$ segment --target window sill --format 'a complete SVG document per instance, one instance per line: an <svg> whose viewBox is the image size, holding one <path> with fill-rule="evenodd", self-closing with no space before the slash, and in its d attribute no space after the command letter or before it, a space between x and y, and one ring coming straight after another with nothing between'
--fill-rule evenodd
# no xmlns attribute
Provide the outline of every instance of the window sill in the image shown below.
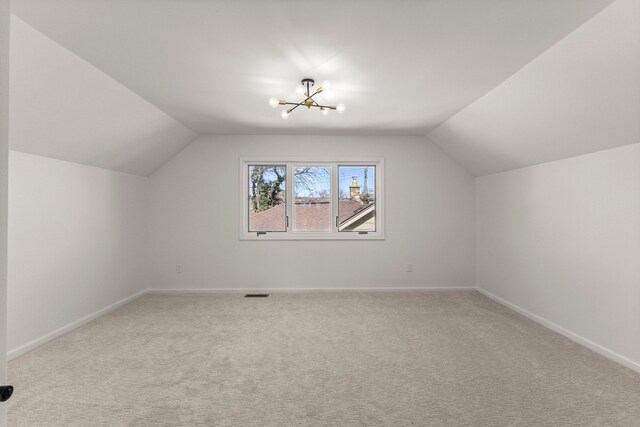
<svg viewBox="0 0 640 427"><path fill-rule="evenodd" d="M242 233L239 238L242 241L278 241L285 240L304 241L337 240L346 241L351 240L355 241L374 240L386 240L383 232L372 232L367 234L351 233L338 234L334 233L295 233L273 232L257 236L257 233Z"/></svg>

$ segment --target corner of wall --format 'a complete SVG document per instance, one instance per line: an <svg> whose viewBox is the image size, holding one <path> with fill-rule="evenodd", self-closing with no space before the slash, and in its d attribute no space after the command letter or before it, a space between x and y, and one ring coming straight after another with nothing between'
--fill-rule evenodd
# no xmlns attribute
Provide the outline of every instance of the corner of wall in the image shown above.
<svg viewBox="0 0 640 427"><path fill-rule="evenodd" d="M430 138L428 134L422 137L430 144L448 158L454 163L459 166L459 168L471 177L476 177L476 175L471 171L462 163L455 157L446 151L437 143Z"/></svg>

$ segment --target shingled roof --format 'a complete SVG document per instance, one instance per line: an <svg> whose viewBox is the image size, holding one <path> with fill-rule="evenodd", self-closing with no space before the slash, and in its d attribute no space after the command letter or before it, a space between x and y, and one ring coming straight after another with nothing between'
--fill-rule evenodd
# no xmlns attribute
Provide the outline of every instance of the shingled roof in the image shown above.
<svg viewBox="0 0 640 427"><path fill-rule="evenodd" d="M324 230L330 228L331 222L330 201L327 199L308 199L306 200L297 200L295 204L297 222L296 229L309 231ZM259 212L250 212L250 231L254 232L261 231L285 231L285 204L281 203L269 209ZM370 206L354 200L339 200L339 223L341 224L362 210Z"/></svg>

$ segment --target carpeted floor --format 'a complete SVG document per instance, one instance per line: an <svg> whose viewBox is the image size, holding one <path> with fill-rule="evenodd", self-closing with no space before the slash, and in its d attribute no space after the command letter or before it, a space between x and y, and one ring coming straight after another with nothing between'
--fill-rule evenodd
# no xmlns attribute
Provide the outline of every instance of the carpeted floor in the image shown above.
<svg viewBox="0 0 640 427"><path fill-rule="evenodd" d="M147 295L10 362L8 376L17 389L8 406L9 424L17 426L66 425L271 426L494 426L511 425L534 426L640 425L640 375L522 317L475 292L426 293L352 293L272 294L269 298L249 299L233 294Z"/></svg>

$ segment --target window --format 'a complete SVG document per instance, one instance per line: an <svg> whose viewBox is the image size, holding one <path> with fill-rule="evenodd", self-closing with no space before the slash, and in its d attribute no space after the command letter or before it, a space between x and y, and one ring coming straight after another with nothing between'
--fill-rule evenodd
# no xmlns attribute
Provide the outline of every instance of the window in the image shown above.
<svg viewBox="0 0 640 427"><path fill-rule="evenodd" d="M249 201L248 231L252 232L286 232L286 166L280 165L250 165L248 169L248 179L249 187L248 191Z"/></svg>
<svg viewBox="0 0 640 427"><path fill-rule="evenodd" d="M293 168L294 172L294 190L295 194L294 207L294 230L300 232L331 231L331 166L299 166L297 165Z"/></svg>
<svg viewBox="0 0 640 427"><path fill-rule="evenodd" d="M339 188L338 215L339 219L338 224L338 228L339 232L376 232L376 226L375 166L365 165L359 166L338 166Z"/></svg>
<svg viewBox="0 0 640 427"><path fill-rule="evenodd" d="M287 159L242 159L240 161L242 192L240 238L244 240L302 240L306 239L317 240L333 239L350 240L384 239L382 175L383 159L319 159L315 158Z"/></svg>

